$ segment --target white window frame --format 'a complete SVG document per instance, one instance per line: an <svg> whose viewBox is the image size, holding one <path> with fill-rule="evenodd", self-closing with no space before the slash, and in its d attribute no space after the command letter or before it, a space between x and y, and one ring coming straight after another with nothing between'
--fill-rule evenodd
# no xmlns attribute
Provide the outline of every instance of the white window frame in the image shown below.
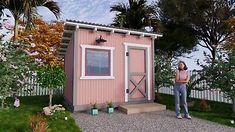
<svg viewBox="0 0 235 132"><path fill-rule="evenodd" d="M80 79L115 79L115 77L113 75L113 52L115 48L113 47L99 46L91 45L83 44L82 46L81 44L82 52L81 50L82 54L81 71L81 75ZM108 50L110 51L110 75L108 76L86 76L85 73L86 70L84 69L86 68L85 64L86 64L85 62L86 58L85 60L86 50L87 48L91 49L95 49Z"/></svg>

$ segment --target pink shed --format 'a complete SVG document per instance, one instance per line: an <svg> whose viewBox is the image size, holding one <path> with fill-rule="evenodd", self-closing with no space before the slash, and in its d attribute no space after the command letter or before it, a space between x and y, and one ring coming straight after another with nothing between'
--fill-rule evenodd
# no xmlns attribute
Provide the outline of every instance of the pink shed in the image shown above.
<svg viewBox="0 0 235 132"><path fill-rule="evenodd" d="M64 92L65 101L68 107L73 111L87 110L90 106L90 104L95 103L99 104L99 107L103 107L105 103L112 101L117 106L125 103L148 102L153 102L154 98L154 72L153 61L154 55L153 51L154 47L154 39L162 36L158 34L126 29L116 28L108 26L69 20L65 22L65 27L60 49L60 56L64 58L66 77Z"/></svg>

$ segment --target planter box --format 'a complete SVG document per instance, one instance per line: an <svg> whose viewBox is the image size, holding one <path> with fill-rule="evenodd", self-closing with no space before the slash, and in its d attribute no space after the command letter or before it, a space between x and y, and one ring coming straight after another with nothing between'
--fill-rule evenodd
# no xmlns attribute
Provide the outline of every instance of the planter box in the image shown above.
<svg viewBox="0 0 235 132"><path fill-rule="evenodd" d="M98 109L91 109L91 114L94 115L98 115Z"/></svg>
<svg viewBox="0 0 235 132"><path fill-rule="evenodd" d="M109 113L113 113L114 112L114 108L110 107L107 107L107 112Z"/></svg>

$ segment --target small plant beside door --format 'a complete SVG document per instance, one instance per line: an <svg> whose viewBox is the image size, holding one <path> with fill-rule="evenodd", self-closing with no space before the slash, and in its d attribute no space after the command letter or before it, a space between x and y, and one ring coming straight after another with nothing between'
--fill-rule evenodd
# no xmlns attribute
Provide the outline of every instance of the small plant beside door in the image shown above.
<svg viewBox="0 0 235 132"><path fill-rule="evenodd" d="M107 102L107 113L113 113L114 111L114 106L112 102L110 101L111 102Z"/></svg>
<svg viewBox="0 0 235 132"><path fill-rule="evenodd" d="M93 105L92 103L91 110L91 114L94 115L98 115L98 108L96 103L94 103Z"/></svg>

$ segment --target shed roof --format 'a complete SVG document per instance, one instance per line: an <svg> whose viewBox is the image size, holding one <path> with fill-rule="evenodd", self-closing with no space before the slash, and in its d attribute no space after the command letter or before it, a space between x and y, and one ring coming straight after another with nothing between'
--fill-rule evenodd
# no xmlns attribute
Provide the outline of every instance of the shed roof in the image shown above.
<svg viewBox="0 0 235 132"><path fill-rule="evenodd" d="M66 21L64 24L64 30L62 38L61 43L59 50L59 56L63 58L64 58L66 50L70 41L75 30L81 28L91 29L92 30L97 31L102 30L100 31L105 31L113 33L121 33L129 35L137 35L145 37L151 37L154 39L158 37L162 37L162 35L157 33L151 32L147 32L139 30L124 28L115 27L110 25L105 25L101 24L91 23L80 21L70 20L66 20Z"/></svg>

